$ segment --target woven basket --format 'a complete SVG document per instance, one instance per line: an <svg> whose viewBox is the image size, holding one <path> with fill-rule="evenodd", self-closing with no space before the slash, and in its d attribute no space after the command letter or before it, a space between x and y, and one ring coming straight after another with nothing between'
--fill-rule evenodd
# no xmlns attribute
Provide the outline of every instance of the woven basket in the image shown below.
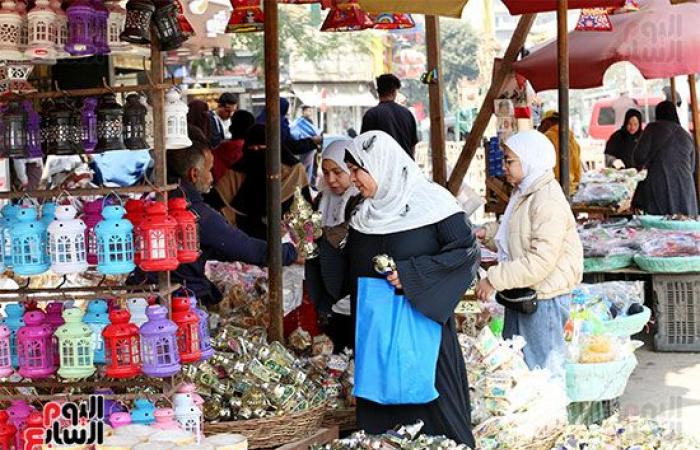
<svg viewBox="0 0 700 450"><path fill-rule="evenodd" d="M608 363L592 364L566 364L567 394L571 402L583 402L607 400L619 397L624 393L629 378L637 364L636 356L632 355L625 359Z"/></svg>
<svg viewBox="0 0 700 450"><path fill-rule="evenodd" d="M700 272L700 256L680 257L649 257L638 255L635 258L635 263L644 271L652 273L683 273Z"/></svg>
<svg viewBox="0 0 700 450"><path fill-rule="evenodd" d="M633 255L617 255L615 256L588 258L584 258L584 272L589 273L606 272L626 268L634 264Z"/></svg>
<svg viewBox="0 0 700 450"><path fill-rule="evenodd" d="M211 435L225 433L241 434L248 439L248 448L253 449L273 448L305 438L313 434L321 427L326 411L326 404L319 407L292 414L251 420L233 421L214 423L205 423L204 427L205 435Z"/></svg>
<svg viewBox="0 0 700 450"><path fill-rule="evenodd" d="M324 417L322 426L325 428L329 428L337 425L340 431L357 431L356 412L356 408L352 407L353 408L335 409L329 409L326 413Z"/></svg>
<svg viewBox="0 0 700 450"><path fill-rule="evenodd" d="M639 219L644 228L685 231L700 231L700 221L696 220L683 221L681 220L668 220L663 217L665 216L640 216Z"/></svg>

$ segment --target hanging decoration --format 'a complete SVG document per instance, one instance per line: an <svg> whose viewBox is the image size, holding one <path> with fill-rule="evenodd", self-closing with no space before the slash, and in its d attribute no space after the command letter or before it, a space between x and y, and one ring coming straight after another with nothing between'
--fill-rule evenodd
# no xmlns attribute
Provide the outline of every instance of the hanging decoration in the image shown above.
<svg viewBox="0 0 700 450"><path fill-rule="evenodd" d="M86 251L86 243L85 239L86 231L86 226L83 220L76 218L77 212L76 208L72 205L61 205L56 211L56 219L52 221L48 228L48 247L51 264L51 269L54 273L63 275L68 274L81 273L87 270L88 266Z"/></svg>
<svg viewBox="0 0 700 450"><path fill-rule="evenodd" d="M374 24L373 29L385 30L409 29L415 27L415 22L410 14L402 14L382 13L384 14L370 15L370 16Z"/></svg>
<svg viewBox="0 0 700 450"><path fill-rule="evenodd" d="M576 31L612 31L613 28L606 8L588 8L586 9L582 9L576 26Z"/></svg>
<svg viewBox="0 0 700 450"><path fill-rule="evenodd" d="M67 43L68 31L68 21L67 16L61 5L61 0L50 0L50 5L56 16L54 24L55 24L56 33L54 43L55 54L57 59L62 59L71 56L66 52L65 47Z"/></svg>
<svg viewBox="0 0 700 450"><path fill-rule="evenodd" d="M142 398L138 398L134 400L134 407L131 411L131 422L134 424L146 425L150 425L154 423L155 419L154 412L155 414L155 406L152 402L147 399Z"/></svg>
<svg viewBox="0 0 700 450"><path fill-rule="evenodd" d="M155 11L155 6L151 0L129 0L126 6L126 16L124 29L120 36L121 40L127 42L135 44L150 44L150 24Z"/></svg>
<svg viewBox="0 0 700 450"><path fill-rule="evenodd" d="M22 104L18 101L10 101L7 105L2 113L2 123L3 121L1 145L7 157L12 158L25 158L28 156L27 141L27 116Z"/></svg>
<svg viewBox="0 0 700 450"><path fill-rule="evenodd" d="M16 368L19 367L17 351L18 346L17 343L17 334L20 329L25 326L23 315L24 315L25 309L24 305L17 303L11 303L5 306L5 313L7 317L5 318L4 323L10 330L10 346L12 366Z"/></svg>
<svg viewBox="0 0 700 450"><path fill-rule="evenodd" d="M98 264L97 251L97 241L95 233L95 227L102 219L103 200L101 198L91 201L85 202L83 209L83 220L86 226L85 236L85 240L87 247L87 264L94 265Z"/></svg>
<svg viewBox="0 0 700 450"><path fill-rule="evenodd" d="M241 33L260 32L264 30L264 14L261 8L261 0L231 0L231 5L233 9L226 29L226 33Z"/></svg>
<svg viewBox="0 0 700 450"><path fill-rule="evenodd" d="M20 209L17 215L17 222L11 231L12 249L12 264L15 274L22 276L30 276L42 274L48 270L50 266L50 262L46 250L46 230L43 224L37 220L37 210L33 207L26 207Z"/></svg>
<svg viewBox="0 0 700 450"><path fill-rule="evenodd" d="M197 223L198 218L194 213L188 210L188 205L187 200L183 197L169 199L168 203L170 214L177 223L176 233L177 251L177 258L180 263L191 263L196 262L200 254L199 235Z"/></svg>
<svg viewBox="0 0 700 450"><path fill-rule="evenodd" d="M108 305L106 301L101 299L96 299L89 302L87 308L87 312L82 321L89 326L92 331L94 354L94 364L105 364L105 348L103 336L103 330L110 324L110 320L108 316Z"/></svg>
<svg viewBox="0 0 700 450"><path fill-rule="evenodd" d="M71 56L85 56L95 54L96 50L94 43L94 34L96 30L94 25L96 12L90 0L74 0L67 9L66 13L68 21L68 38L65 49Z"/></svg>
<svg viewBox="0 0 700 450"><path fill-rule="evenodd" d="M188 136L187 128L187 113L189 108L182 100L179 91L173 88L166 95L166 101L164 109L165 113L166 133L166 148L174 150L190 147L192 143Z"/></svg>
<svg viewBox="0 0 700 450"><path fill-rule="evenodd" d="M181 363L193 363L199 361L201 357L201 352L199 338L200 331L199 328L199 318L196 313L192 310L189 298L181 295L172 297L172 320L178 326L177 335L177 342Z"/></svg>
<svg viewBox="0 0 700 450"><path fill-rule="evenodd" d="M184 431L191 433L195 436L195 442L200 443L203 433L203 429L202 412L193 401L191 394L178 392L174 397L173 403L175 419Z"/></svg>
<svg viewBox="0 0 700 450"><path fill-rule="evenodd" d="M146 216L137 229L136 237L140 251L140 259L139 266L142 270L147 272L170 271L177 269L179 262L177 258L177 245L176 236L177 222L169 216L166 205L161 202L153 202L146 210Z"/></svg>
<svg viewBox="0 0 700 450"><path fill-rule="evenodd" d="M17 10L17 6L14 0L3 0L0 4L0 60L22 60L23 55L20 51L20 40L22 19Z"/></svg>
<svg viewBox="0 0 700 450"><path fill-rule="evenodd" d="M120 36L125 27L126 19L126 10L121 5L119 0L105 0L105 6L109 12L108 23L108 30L107 32L109 48L111 53L120 53L129 51L131 47L127 42L121 40Z"/></svg>
<svg viewBox="0 0 700 450"><path fill-rule="evenodd" d="M4 266L9 269L12 265L12 258L11 256L12 252L11 231L16 223L17 219L17 214L20 208L19 206L8 202L0 211L2 215L2 237L4 250L3 252Z"/></svg>
<svg viewBox="0 0 700 450"><path fill-rule="evenodd" d="M24 440L21 432L27 424L28 417L34 412L36 411L34 407L30 405L24 400L13 400L10 407L7 409L12 425L17 428L17 433L15 435L15 449L24 449Z"/></svg>
<svg viewBox="0 0 700 450"><path fill-rule="evenodd" d="M24 313L24 321L26 325L17 332L17 348L19 368L20 375L26 378L35 379L47 378L55 373L56 368L52 342L52 328L46 321L45 313L40 310L34 310Z"/></svg>
<svg viewBox="0 0 700 450"><path fill-rule="evenodd" d="M106 275L130 274L135 268L134 259L134 247L133 224L123 218L126 212L123 207L117 205L103 206L102 215L104 220L98 223L95 227L97 254L97 271Z"/></svg>
<svg viewBox="0 0 700 450"><path fill-rule="evenodd" d="M11 375L14 371L12 364L10 345L11 345L10 339L11 333L10 329L5 325L0 325L0 378L5 378Z"/></svg>
<svg viewBox="0 0 700 450"><path fill-rule="evenodd" d="M30 59L35 60L55 60L56 56L55 44L57 32L56 25L56 12L50 7L49 0L36 0L34 6L27 15L28 25L28 47L24 54Z"/></svg>
<svg viewBox="0 0 700 450"><path fill-rule="evenodd" d="M358 0L335 0L334 5L330 10L321 28L321 31L334 32L343 32L358 31L366 29L373 28L375 24L367 13L359 7Z"/></svg>
<svg viewBox="0 0 700 450"><path fill-rule="evenodd" d="M93 43L96 53L102 55L106 55L110 53L108 29L110 11L106 7L103 0L92 0L92 4L94 11L93 31L94 35Z"/></svg>
<svg viewBox="0 0 700 450"><path fill-rule="evenodd" d="M187 39L178 17L178 11L177 6L174 0L159 0L156 4L156 9L153 17L159 37L160 47L162 51L168 51L173 50L181 46Z"/></svg>
<svg viewBox="0 0 700 450"><path fill-rule="evenodd" d="M141 338L141 348L143 367L143 373L150 377L170 377L179 372L181 367L177 347L177 325L167 318L167 309L159 305L149 306L146 313L149 320L140 328ZM156 421L158 416L156 411Z"/></svg>
<svg viewBox="0 0 700 450"><path fill-rule="evenodd" d="M46 115L46 125L44 128L46 131L46 153L56 155L72 155L79 152L80 147L74 138L77 134L75 119L73 112L73 107L71 101L66 98L59 98L54 101L53 106Z"/></svg>
<svg viewBox="0 0 700 450"><path fill-rule="evenodd" d="M134 93L127 96L123 114L124 132L124 142L127 149L134 150L141 150L149 148L146 139L146 117L147 111L140 101L140 96Z"/></svg>
<svg viewBox="0 0 700 450"><path fill-rule="evenodd" d="M181 0L175 0L175 4L178 12L177 19L179 23L183 33L188 38L196 35L194 28L184 13L184 9Z"/></svg>
<svg viewBox="0 0 700 450"><path fill-rule="evenodd" d="M123 110L121 105L117 103L115 94L110 93L102 96L99 103L96 116L97 144L94 150L95 153L101 153L106 151L121 150L125 149L123 138Z"/></svg>
<svg viewBox="0 0 700 450"><path fill-rule="evenodd" d="M132 378L138 375L141 371L140 337L138 327L130 322L130 313L126 310L114 310L108 314L111 324L104 329L102 334L104 339L106 366L106 376L112 378Z"/></svg>
<svg viewBox="0 0 700 450"><path fill-rule="evenodd" d="M145 298L132 298L127 300L127 307L130 313L131 317L129 321L133 324L139 327L148 321L146 314L146 310L149 305Z"/></svg>
<svg viewBox="0 0 700 450"><path fill-rule="evenodd" d="M197 303L197 299L193 292L189 292L189 297L192 309L199 318L199 336L201 355L201 360L206 360L210 358L214 355L214 350L212 347L209 326L209 314L203 309L198 307Z"/></svg>
<svg viewBox="0 0 700 450"><path fill-rule="evenodd" d="M60 367L57 373L64 378L84 378L90 376L95 372L94 359L94 353L92 331L90 327L82 323L84 312L78 308L72 308L63 311L63 317L66 323L58 328L55 333L58 339L60 362Z"/></svg>

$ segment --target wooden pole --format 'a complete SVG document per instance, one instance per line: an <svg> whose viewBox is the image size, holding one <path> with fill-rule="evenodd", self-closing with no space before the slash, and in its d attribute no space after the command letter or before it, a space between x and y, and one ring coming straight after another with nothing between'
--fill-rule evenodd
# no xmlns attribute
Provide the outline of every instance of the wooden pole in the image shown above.
<svg viewBox="0 0 700 450"><path fill-rule="evenodd" d="M568 40L568 0L558 0L557 7L558 39L557 37L558 57L558 72L559 86L558 93L559 115L559 169L560 183L565 194L568 200L570 193L570 184L569 129L569 63Z"/></svg>
<svg viewBox="0 0 700 450"><path fill-rule="evenodd" d="M698 198L698 202L700 203L700 110L698 106L698 100L696 82L696 75L693 74L688 75L688 80L690 91L690 98L692 110L692 116L694 128L693 133L696 152L695 182L696 184L696 194Z"/></svg>
<svg viewBox="0 0 700 450"><path fill-rule="evenodd" d="M457 193L466 174L493 113L494 101L502 89L507 75L512 71L512 64L516 59L536 18L536 14L526 14L521 17L500 65L494 76L490 87L487 93L457 162L448 182L448 188L453 194Z"/></svg>
<svg viewBox="0 0 700 450"><path fill-rule="evenodd" d="M425 16L426 31L427 63L429 70L437 69L437 76L433 83L429 85L430 122L431 126L431 151L433 180L444 187L447 181L445 150L445 140L444 107L443 103L444 97L440 44L440 25L438 16Z"/></svg>
<svg viewBox="0 0 700 450"><path fill-rule="evenodd" d="M281 206L281 153L279 63L279 34L278 26L279 16L277 0L264 0L265 21L264 30L265 60L266 126L267 147L266 154L267 182L267 213L268 223L267 230L270 327L270 336L272 340L283 341L283 300L282 281Z"/></svg>
<svg viewBox="0 0 700 450"><path fill-rule="evenodd" d="M677 104L677 100L676 81L675 77L671 77L669 81L670 81L671 97L670 95L671 101L675 106Z"/></svg>

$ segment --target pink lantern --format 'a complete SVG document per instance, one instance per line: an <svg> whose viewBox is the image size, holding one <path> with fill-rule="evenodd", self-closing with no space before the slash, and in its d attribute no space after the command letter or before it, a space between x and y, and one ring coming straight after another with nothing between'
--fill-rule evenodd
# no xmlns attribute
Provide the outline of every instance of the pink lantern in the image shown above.
<svg viewBox="0 0 700 450"><path fill-rule="evenodd" d="M174 419L174 413L173 409L169 408L159 408L154 412L155 419L155 423L152 424L151 427L162 430L181 430L180 426Z"/></svg>
<svg viewBox="0 0 700 450"><path fill-rule="evenodd" d="M19 329L17 337L19 372L23 377L33 379L39 379L48 377L54 374L57 368L55 364L54 348L52 342L53 333L51 327L46 321L45 312L38 310L26 312L24 315L25 326Z"/></svg>
<svg viewBox="0 0 700 450"><path fill-rule="evenodd" d="M46 306L46 317L47 323L52 327L52 334L65 323L62 315L63 311L63 303L59 302L52 302ZM55 365L58 366L60 361L59 360L58 340L56 336L52 335L52 341L55 360Z"/></svg>
<svg viewBox="0 0 700 450"><path fill-rule="evenodd" d="M117 412L110 415L110 423L111 427L115 429L131 424L131 415L127 412Z"/></svg>
<svg viewBox="0 0 700 450"><path fill-rule="evenodd" d="M10 346L10 337L11 333L9 328L4 325L0 325L0 378L4 378L10 376L14 371L12 364Z"/></svg>
<svg viewBox="0 0 700 450"><path fill-rule="evenodd" d="M95 265L98 263L97 252L97 242L94 230L95 226L102 220L103 199L97 199L85 203L83 210L84 213L83 220L86 226L86 232L85 241L87 244L87 262L91 265Z"/></svg>
<svg viewBox="0 0 700 450"><path fill-rule="evenodd" d="M36 412L35 408L23 400L13 400L10 407L6 410L9 415L10 421L16 428L17 432L15 435L15 445L17 449L24 449L24 445L23 432L27 424L27 420L31 413Z"/></svg>

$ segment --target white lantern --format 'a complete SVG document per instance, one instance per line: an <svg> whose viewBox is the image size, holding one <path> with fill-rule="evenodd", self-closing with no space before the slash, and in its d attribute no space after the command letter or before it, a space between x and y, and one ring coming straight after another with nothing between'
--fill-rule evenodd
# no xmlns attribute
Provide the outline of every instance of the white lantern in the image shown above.
<svg viewBox="0 0 700 450"><path fill-rule="evenodd" d="M197 443L201 442L202 434L202 411L194 404L192 397L186 394L176 394L174 398L174 407L175 419L183 430L193 434Z"/></svg>
<svg viewBox="0 0 700 450"><path fill-rule="evenodd" d="M28 58L36 60L52 60L56 58L55 44L57 39L56 14L49 5L49 0L36 0L35 5L28 14L29 42L25 54Z"/></svg>
<svg viewBox="0 0 700 450"><path fill-rule="evenodd" d="M71 56L65 51L65 46L67 41L68 31L68 23L67 16L61 5L61 0L50 0L50 5L56 16L54 23L56 32L54 42L55 46L56 58L63 59Z"/></svg>
<svg viewBox="0 0 700 450"><path fill-rule="evenodd" d="M124 30L126 18L126 11L120 4L120 0L105 0L105 6L109 12L108 25L108 43L111 53L127 52L131 49L131 45L128 43L120 39L120 33Z"/></svg>
<svg viewBox="0 0 700 450"><path fill-rule="evenodd" d="M17 4L12 0L3 0L0 4L0 60L19 60L23 59L23 55L19 49L21 37L21 33L22 19L20 15L17 11Z"/></svg>
<svg viewBox="0 0 700 450"><path fill-rule="evenodd" d="M67 274L84 272L88 268L85 237L86 231L86 224L80 219L75 218L77 211L75 207L71 205L62 205L57 208L56 213L56 219L48 226L49 246L49 250L52 272L59 274Z"/></svg>
<svg viewBox="0 0 700 450"><path fill-rule="evenodd" d="M16 0L17 11L20 16L21 20L20 35L19 48L20 52L24 53L27 48L28 44L29 29L28 25L27 6L25 0Z"/></svg>
<svg viewBox="0 0 700 450"><path fill-rule="evenodd" d="M166 149L180 149L190 147L192 143L188 136L187 127L187 118L188 106L182 100L179 92L175 89L171 89L166 95L165 114L165 119Z"/></svg>
<svg viewBox="0 0 700 450"><path fill-rule="evenodd" d="M127 301L127 306L130 313L130 318L129 322L136 325L140 328L140 327L149 320L146 314L146 310L148 306L148 303L145 298L132 298Z"/></svg>

